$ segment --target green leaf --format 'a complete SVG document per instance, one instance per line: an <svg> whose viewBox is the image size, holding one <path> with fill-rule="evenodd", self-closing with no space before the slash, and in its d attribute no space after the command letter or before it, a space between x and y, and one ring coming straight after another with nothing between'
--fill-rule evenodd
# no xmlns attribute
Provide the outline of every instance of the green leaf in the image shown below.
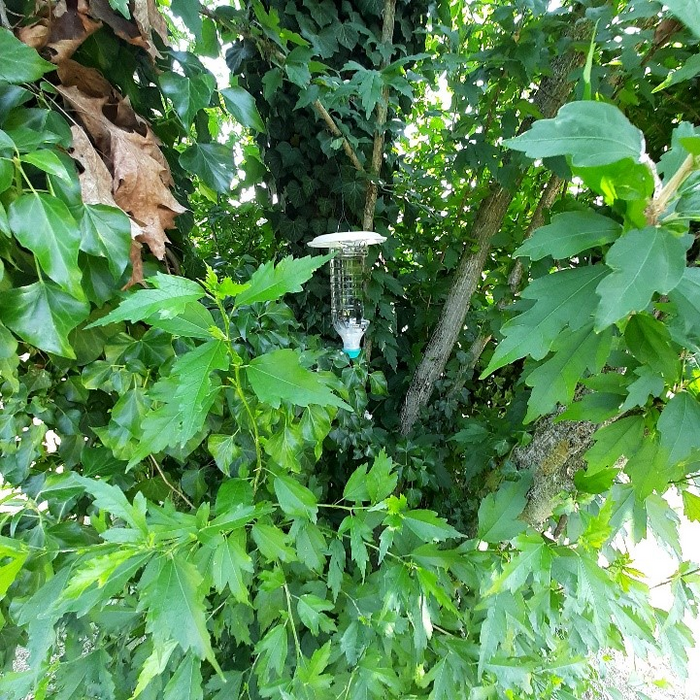
<svg viewBox="0 0 700 700"><path fill-rule="evenodd" d="M0 295L0 320L26 342L46 352L69 358L75 359L75 354L68 340L69 332L87 318L90 308L88 302L78 300L51 283L36 282L34 284L5 291Z"/></svg>
<svg viewBox="0 0 700 700"><path fill-rule="evenodd" d="M128 0L109 0L109 6L121 13L126 19L130 19L129 4Z"/></svg>
<svg viewBox="0 0 700 700"><path fill-rule="evenodd" d="M230 468L235 459L241 456L242 450L235 435L213 434L208 437L207 448L214 459L218 468L226 475L230 475Z"/></svg>
<svg viewBox="0 0 700 700"><path fill-rule="evenodd" d="M313 55L312 50L302 46L298 46L289 53L284 64L284 69L290 81L299 87L303 88L307 87L311 79L311 74L309 68L309 62Z"/></svg>
<svg viewBox="0 0 700 700"><path fill-rule="evenodd" d="M21 161L32 165L46 173L53 175L67 182L71 182L75 175L69 171L64 163L55 152L47 149L40 149L21 156Z"/></svg>
<svg viewBox="0 0 700 700"><path fill-rule="evenodd" d="M93 496L95 506L101 510L105 510L114 516L123 520L133 528L145 534L147 529L144 511L139 510L136 505L132 505L119 487L109 484L103 480L97 480L75 475L75 479L85 490Z"/></svg>
<svg viewBox="0 0 700 700"><path fill-rule="evenodd" d="M550 224L537 229L531 238L527 240L516 250L515 255L522 256L527 256L533 260L538 260L548 256L561 260L575 255L590 248L600 246L613 241L618 238L622 230L622 226L609 218L590 211L583 212L565 212L555 216Z"/></svg>
<svg viewBox="0 0 700 700"><path fill-rule="evenodd" d="M217 327L210 311L200 303L193 302L185 305L182 312L171 318L149 318L149 324L165 331L175 336L208 340L212 338L211 328Z"/></svg>
<svg viewBox="0 0 700 700"><path fill-rule="evenodd" d="M253 96L243 88L237 86L227 88L220 91L227 109L239 123L246 127L251 128L259 132L265 132L265 126L257 109Z"/></svg>
<svg viewBox="0 0 700 700"><path fill-rule="evenodd" d="M0 561L4 561L9 557L11 561L0 566L0 601L5 596L10 586L15 580L29 555L29 553L22 544L10 541L5 545L6 538L0 539Z"/></svg>
<svg viewBox="0 0 700 700"><path fill-rule="evenodd" d="M179 158L180 165L186 170L198 176L202 181L216 192L223 194L229 192L236 169L231 148L219 143L195 143L184 151Z"/></svg>
<svg viewBox="0 0 700 700"><path fill-rule="evenodd" d="M179 663L174 674L164 689L163 700L203 700L203 686L201 670L201 659L196 658L194 654L186 654L184 660Z"/></svg>
<svg viewBox="0 0 700 700"><path fill-rule="evenodd" d="M226 586L237 601L246 604L250 604L248 589L244 572L253 573L252 560L245 550L245 539L237 537L237 533L223 539L217 547L212 558L212 574L214 585L219 593L223 593Z"/></svg>
<svg viewBox="0 0 700 700"><path fill-rule="evenodd" d="M555 118L536 121L529 131L515 138L504 141L507 147L524 152L529 158L544 158L556 156L570 156L572 167L593 167L631 158L636 164L642 161L645 146L642 132L632 125L620 110L607 103L587 101L566 103L559 111Z"/></svg>
<svg viewBox="0 0 700 700"><path fill-rule="evenodd" d="M649 304L655 291L666 295L677 286L685 271L686 251L692 240L689 236L678 237L666 229L659 227L648 227L641 230L633 230L616 241L607 253L606 264L613 269L612 273L600 282L596 291L601 300L596 316L596 330L600 330L622 319L633 311L643 311Z"/></svg>
<svg viewBox="0 0 700 700"><path fill-rule="evenodd" d="M697 329L700 328L700 268L694 267L689 267L684 270L683 276L678 284L669 294L669 298L676 307L687 329L693 329L697 333Z"/></svg>
<svg viewBox="0 0 700 700"><path fill-rule="evenodd" d="M370 500L369 492L366 481L367 475L367 464L362 464L353 472L347 481L343 493L343 498L349 501L358 503Z"/></svg>
<svg viewBox="0 0 700 700"><path fill-rule="evenodd" d="M195 566L180 556L164 556L158 561L159 567L148 577L150 565L143 574L141 582L143 603L147 608L147 629L157 631L160 638L175 639L184 652L191 650L200 658L214 659L206 624L206 619L202 586L202 577Z"/></svg>
<svg viewBox="0 0 700 700"><path fill-rule="evenodd" d="M271 261L260 266L251 277L249 286L236 297L236 306L276 300L288 293L302 291L302 285L310 279L315 271L329 260L330 256L306 256L302 258L285 257L276 265Z"/></svg>
<svg viewBox="0 0 700 700"><path fill-rule="evenodd" d="M272 525L258 523L252 527L251 534L261 554L270 561L280 560L284 562L295 561L297 557L295 551L287 545L287 537L283 531Z"/></svg>
<svg viewBox="0 0 700 700"><path fill-rule="evenodd" d="M664 0L664 3L668 8L671 14L678 18L697 38L700 38L700 17L699 8L697 0Z"/></svg>
<svg viewBox="0 0 700 700"><path fill-rule="evenodd" d="M196 0L171 0L171 9L174 14L182 19L185 25L193 34L197 42L202 42L203 38L203 22L201 14L201 4Z"/></svg>
<svg viewBox="0 0 700 700"><path fill-rule="evenodd" d="M315 523L317 518L318 507L315 495L307 488L292 478L287 476L277 475L274 480L274 489L276 494L281 508L288 515L294 517L299 517L308 519Z"/></svg>
<svg viewBox="0 0 700 700"><path fill-rule="evenodd" d="M634 314L627 324L624 335L626 344L630 351L638 360L663 376L669 385L674 385L680 373L680 363L677 351L672 344L670 334L665 325L649 314Z"/></svg>
<svg viewBox="0 0 700 700"><path fill-rule="evenodd" d="M446 522L444 518L439 517L433 511L425 510L411 510L401 514L402 521L413 533L425 542L437 542L452 538L463 538L462 534Z"/></svg>
<svg viewBox="0 0 700 700"><path fill-rule="evenodd" d="M153 641L153 650L144 663L138 678L137 684L131 699L129 700L135 700L146 688L152 679L164 672L167 666L171 656L177 645L176 640L169 640L162 642Z"/></svg>
<svg viewBox="0 0 700 700"><path fill-rule="evenodd" d="M660 442L661 446L668 450L669 464L675 464L689 457L694 450L700 449L700 405L696 399L686 391L675 394L664 408L658 421L657 427L661 435Z"/></svg>
<svg viewBox="0 0 700 700"><path fill-rule="evenodd" d="M700 74L700 54L693 54L681 67L670 72L661 84L660 84L651 91L655 93L677 84L691 79Z"/></svg>
<svg viewBox="0 0 700 700"><path fill-rule="evenodd" d="M91 328L127 320L133 322L146 320L151 317L166 318L171 318L184 312L188 305L197 301L205 295L203 288L197 283L185 278L158 273L148 279L155 287L151 289L140 289L130 295L113 311L86 327Z"/></svg>
<svg viewBox="0 0 700 700"><path fill-rule="evenodd" d="M614 465L620 457L631 457L640 449L644 432L644 420L642 416L629 416L621 419L598 429L593 436L595 444L583 455L588 465L587 472L590 475L603 469Z"/></svg>
<svg viewBox="0 0 700 700"><path fill-rule="evenodd" d="M104 205L85 205L80 223L81 239L79 249L93 256L106 258L110 269L115 279L119 279L129 263L129 258L131 247L131 227L129 219L122 210Z"/></svg>
<svg viewBox="0 0 700 700"><path fill-rule="evenodd" d="M198 111L209 106L216 84L214 76L209 73L203 73L190 77L186 77L170 71L159 75L159 83L162 91L171 101L175 110L185 127L189 129Z"/></svg>
<svg viewBox="0 0 700 700"><path fill-rule="evenodd" d="M700 496L694 494L689 491L685 490L682 495L685 517L692 521L700 522Z"/></svg>
<svg viewBox="0 0 700 700"><path fill-rule="evenodd" d="M373 503L377 503L383 500L393 493L398 483L398 476L394 470L394 465L391 459L382 448L376 457L366 479L366 486L370 499Z"/></svg>
<svg viewBox="0 0 700 700"><path fill-rule="evenodd" d="M319 630L328 633L335 630L335 623L324 612L334 610L334 604L313 594L304 594L299 597L297 605L297 611L301 621L311 632L314 636L318 636Z"/></svg>
<svg viewBox="0 0 700 700"><path fill-rule="evenodd" d="M224 341L212 340L178 358L172 368L171 375L177 378L177 387L173 400L179 406L182 423L182 432L179 444L184 445L202 426L219 390L219 386L212 383L211 373L215 371L226 371L229 365L229 355Z"/></svg>
<svg viewBox="0 0 700 700"><path fill-rule="evenodd" d="M15 38L9 30L0 27L0 55L3 59L0 63L0 81L13 84L38 81L45 73L57 69L54 65L42 59L36 51Z"/></svg>
<svg viewBox="0 0 700 700"><path fill-rule="evenodd" d="M625 472L629 475L634 491L640 501L644 500L656 490L660 492L664 491L670 475L668 469L669 463L664 448L649 438L643 443L638 451L629 459L624 468Z"/></svg>
<svg viewBox="0 0 700 700"><path fill-rule="evenodd" d="M82 275L78 264L78 252L80 244L80 232L78 226L67 207L61 200L44 193L30 193L21 196L10 204L8 218L13 233L19 242L34 253L42 269L58 285L77 299L84 299L81 284Z"/></svg>
<svg viewBox="0 0 700 700"><path fill-rule="evenodd" d="M612 204L618 200L633 202L645 201L653 194L655 183L654 174L647 163L635 163L628 158L608 165L586 168L576 168L576 175L582 179L585 185L595 192L602 194L607 204ZM646 220L642 217L641 227L646 224ZM631 209L627 207L627 215L629 218Z"/></svg>
<svg viewBox="0 0 700 700"><path fill-rule="evenodd" d="M501 330L505 338L499 344L482 378L499 368L527 355L539 360L544 358L562 329L568 326L575 331L587 323L597 304L594 291L608 271L601 264L556 272L535 280L522 293L522 298L536 300L531 308L506 323Z"/></svg>
<svg viewBox="0 0 700 700"><path fill-rule="evenodd" d="M478 537L482 540L492 543L498 543L514 538L526 528L525 522L518 520L527 502L526 495L530 487L530 479L523 478L515 482L505 482L496 493L488 494L481 502L478 515L479 524L478 531Z"/></svg>
<svg viewBox="0 0 700 700"><path fill-rule="evenodd" d="M258 673L265 679L269 679L271 670L279 676L283 672L288 655L288 637L285 625L279 624L269 630L265 636L258 643L255 648L255 652L258 656L257 664L258 666Z"/></svg>
<svg viewBox="0 0 700 700"><path fill-rule="evenodd" d="M306 406L313 404L324 406L334 406L351 410L349 406L332 392L323 378L316 373L302 367L299 363L299 355L291 349L280 349L254 358L245 370L253 390L260 401L276 408L280 406L282 401L288 401L295 405Z"/></svg>
<svg viewBox="0 0 700 700"><path fill-rule="evenodd" d="M527 423L553 410L557 404L569 404L573 398L577 384L581 380L586 369L596 372L600 372L609 355L612 342L612 332L605 332L598 334L593 331L592 323L578 330L561 335L552 346L554 352L553 356L530 373L525 380L527 385L533 387L528 403L528 411L523 423Z"/></svg>
<svg viewBox="0 0 700 700"><path fill-rule="evenodd" d="M663 392L665 385L664 379L652 369L646 366L642 366L634 370L634 374L639 377L627 387L628 393L627 397L624 402L620 407L620 412L624 412L638 406L645 406L648 400L649 396L655 397L659 397Z"/></svg>
<svg viewBox="0 0 700 700"><path fill-rule="evenodd" d="M513 557L504 567L502 572L495 580L490 588L486 591L485 595L492 595L505 589L516 593L524 587L529 577L533 576L538 581L549 576L552 555L548 546L540 535L520 535L514 543L517 552Z"/></svg>

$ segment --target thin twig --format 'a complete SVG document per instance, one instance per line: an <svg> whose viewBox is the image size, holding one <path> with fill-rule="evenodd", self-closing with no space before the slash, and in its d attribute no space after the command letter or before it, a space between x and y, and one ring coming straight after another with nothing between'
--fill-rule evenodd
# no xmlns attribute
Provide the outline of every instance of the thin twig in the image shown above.
<svg viewBox="0 0 700 700"><path fill-rule="evenodd" d="M342 139L343 149L355 168L360 172L364 172L364 168L351 145L345 136L344 136L333 118L320 101L317 99L311 104L325 122L330 132L335 136Z"/></svg>
<svg viewBox="0 0 700 700"><path fill-rule="evenodd" d="M193 503L188 499L186 495L170 482L159 464L153 455L149 455L150 459L153 464L166 485L170 488L172 492L178 495L190 508L194 509L195 507Z"/></svg>

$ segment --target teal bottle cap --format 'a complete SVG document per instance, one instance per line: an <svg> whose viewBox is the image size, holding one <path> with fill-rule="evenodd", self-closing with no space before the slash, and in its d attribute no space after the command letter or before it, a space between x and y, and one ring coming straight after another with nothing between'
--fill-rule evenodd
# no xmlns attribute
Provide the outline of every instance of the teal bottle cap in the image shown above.
<svg viewBox="0 0 700 700"><path fill-rule="evenodd" d="M360 355L361 351L360 349L344 349L344 351L347 355L349 358L354 359L358 357Z"/></svg>

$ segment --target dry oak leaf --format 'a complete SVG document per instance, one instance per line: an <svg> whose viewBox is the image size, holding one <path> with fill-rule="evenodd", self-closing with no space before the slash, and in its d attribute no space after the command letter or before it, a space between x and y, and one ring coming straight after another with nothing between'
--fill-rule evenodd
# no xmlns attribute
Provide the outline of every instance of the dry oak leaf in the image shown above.
<svg viewBox="0 0 700 700"><path fill-rule="evenodd" d="M159 148L157 139L145 122L145 136L135 131L125 131L110 121L103 112L108 98L91 98L74 87L69 88L57 86L57 90L73 108L99 149L105 156L112 175L112 193L116 202L142 229L138 239L147 244L156 258L163 259L168 240L165 229L174 227L175 217L186 210L174 197L169 188L172 178L169 167Z"/></svg>
<svg viewBox="0 0 700 700"><path fill-rule="evenodd" d="M87 0L80 0L76 3L65 0L61 0L52 7L48 6L48 16L39 23L48 27L48 35L44 44L41 48L44 56L52 62L57 64L70 58L80 45L92 34L102 27L102 23L93 19L90 15L90 7ZM37 30L35 41L39 35Z"/></svg>
<svg viewBox="0 0 700 700"><path fill-rule="evenodd" d="M65 87L76 87L82 92L91 97L98 97L109 96L114 93L112 86L103 76L98 70L83 65L71 59L68 59L61 62L57 67L57 73L61 84Z"/></svg>
<svg viewBox="0 0 700 700"><path fill-rule="evenodd" d="M148 39L151 49L149 52L154 58L160 56L155 48L153 40L153 33L157 34L165 46L170 46L167 27L164 17L158 10L156 6L155 0L134 0L133 7L133 16L143 36Z"/></svg>

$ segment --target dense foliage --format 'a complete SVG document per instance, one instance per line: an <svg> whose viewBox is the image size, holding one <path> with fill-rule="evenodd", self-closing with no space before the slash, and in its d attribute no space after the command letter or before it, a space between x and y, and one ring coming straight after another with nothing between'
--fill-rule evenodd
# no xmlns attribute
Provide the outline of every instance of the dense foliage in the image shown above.
<svg viewBox="0 0 700 700"><path fill-rule="evenodd" d="M4 698L186 699L577 698L586 690L605 696L595 652L612 648L667 656L681 676L691 638L685 619L697 610L700 570L681 556L677 516L663 496L680 492L686 517L700 522L698 360L700 356L700 284L695 237L700 216L700 119L694 110L700 22L691 2L638 2L496 3L305 0L301 3L251 1L224 6L179 0L159 9L153 0L12 2L0 2L0 335L2 485L0 511L0 694ZM366 291L372 324L363 358L352 364L337 348L327 320L325 257L304 254L306 241L339 228L374 227L391 238L372 259ZM653 536L678 558L672 610L655 609L625 544ZM410 426L399 415L448 310L471 279L479 282L462 302L447 360ZM222 54L231 76L219 84L207 65ZM16 649L26 648L27 668L16 668Z"/></svg>

